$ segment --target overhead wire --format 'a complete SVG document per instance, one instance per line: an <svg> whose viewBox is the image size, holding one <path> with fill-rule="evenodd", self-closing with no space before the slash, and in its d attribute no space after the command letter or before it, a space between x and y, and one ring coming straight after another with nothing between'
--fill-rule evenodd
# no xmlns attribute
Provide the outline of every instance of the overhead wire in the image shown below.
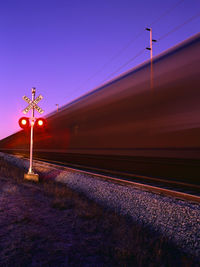
<svg viewBox="0 0 200 267"><path fill-rule="evenodd" d="M143 29L136 37L132 39L121 49L115 54L99 69L83 83L82 86L83 86L89 82L91 80L98 74L115 59L119 56L131 45L144 33ZM186 0L181 0L176 3L170 8L166 11L161 14L157 19L153 21L150 25L154 25L155 24L161 19L167 15L183 2ZM114 72L113 72L112 76L118 72L120 70L127 65L136 58L138 57L138 53L137 55L129 60L120 67ZM78 88L79 91L82 88ZM143 52L145 50L144 48ZM139 54L141 54L140 51ZM109 77L111 76L110 74Z"/></svg>
<svg viewBox="0 0 200 267"><path fill-rule="evenodd" d="M175 27L167 33L163 35L155 41L160 41L165 38L172 33L178 30L184 26L185 25L189 23L193 20L200 16L200 12L198 13L187 20L183 23ZM114 72L110 75L109 75L107 79L111 77L124 67L127 65L136 58L140 55L142 54L140 50L139 54L138 54L134 57L129 60ZM181 1L178 3L182 2L184 1ZM143 51L146 49L141 50ZM105 81L104 79L103 83Z"/></svg>
<svg viewBox="0 0 200 267"><path fill-rule="evenodd" d="M118 57L144 33L143 29L141 32L139 32L137 36L132 39L123 47L115 54L100 68L82 84L76 91L78 91L86 84L91 80L98 74L103 70L112 62ZM147 48L140 50L135 56L131 58L119 67L102 81L99 83L103 83L116 74L122 69L141 55L146 49ZM165 11L156 19L150 24L151 26L157 23L175 9L186 0L180 0L172 6L172 7ZM159 41L163 39L172 33L176 31L180 28L194 19L200 15L199 12L198 14L192 17L180 25L177 26L173 29L156 40Z"/></svg>
<svg viewBox="0 0 200 267"><path fill-rule="evenodd" d="M161 36L158 40L158 41L162 40L172 33L173 33L181 28L185 25L189 23L193 20L200 16L200 12L198 13L187 20L181 24L175 27L171 30L165 34Z"/></svg>
<svg viewBox="0 0 200 267"><path fill-rule="evenodd" d="M172 11L183 2L186 0L181 0L176 3L170 8L164 12L156 19L150 24L151 26L155 24L160 20L167 15Z"/></svg>
<svg viewBox="0 0 200 267"><path fill-rule="evenodd" d="M132 44L134 43L132 42L134 42L144 33L143 31L139 33L136 37L132 39L121 49L108 60L110 61L108 61L99 69L91 76L82 84L82 86L86 84L86 83L92 79L99 73L107 66L115 59L120 55Z"/></svg>
<svg viewBox="0 0 200 267"><path fill-rule="evenodd" d="M141 55L146 49L147 48L140 50L137 54L122 65L116 70L108 76L102 81L100 82L102 83L109 79L110 78L117 73L131 62Z"/></svg>
<svg viewBox="0 0 200 267"><path fill-rule="evenodd" d="M200 12L198 13L185 21L185 22L175 27L167 33L163 35L158 39L155 41L160 41L165 38L172 33L178 30L195 19L200 16ZM139 55L137 53L136 57L134 57L129 60L114 72L106 78L108 79L110 78L125 66L127 65L136 58L140 55L142 54L140 50ZM177 4L180 4L185 0L183 0L179 1L175 6L174 4L173 9L179 5ZM171 10L172 12L172 8L163 14L165 14L165 15L169 13ZM156 20L152 23L158 22L158 21L161 17L160 15L159 19ZM146 49L141 50L143 51ZM106 80L102 81L105 82L105 81Z"/></svg>

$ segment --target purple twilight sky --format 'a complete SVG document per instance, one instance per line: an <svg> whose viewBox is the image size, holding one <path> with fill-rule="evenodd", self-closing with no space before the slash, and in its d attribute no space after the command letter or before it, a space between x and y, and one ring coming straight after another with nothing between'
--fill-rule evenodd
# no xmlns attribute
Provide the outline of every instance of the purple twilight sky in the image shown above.
<svg viewBox="0 0 200 267"><path fill-rule="evenodd" d="M145 31L145 27L152 27L153 37L159 41L153 45L153 54L156 55L182 41L198 32L200 28L200 0L170 0L166 1L156 0L149 1L145 0L136 1L132 0L8 0L0 2L0 56L1 60L0 69L0 96L1 100L0 111L0 139L5 137L19 130L18 119L23 115L22 110L28 105L21 97L25 95L31 98L31 88L36 86L36 95L41 94L45 97L38 105L45 110L44 116L55 110L58 103L60 107L100 85L104 82L137 65L149 59L150 53L144 48L149 46L149 32ZM130 59L135 57L142 50L141 54L132 61L125 65ZM123 65L124 67L117 71Z"/></svg>

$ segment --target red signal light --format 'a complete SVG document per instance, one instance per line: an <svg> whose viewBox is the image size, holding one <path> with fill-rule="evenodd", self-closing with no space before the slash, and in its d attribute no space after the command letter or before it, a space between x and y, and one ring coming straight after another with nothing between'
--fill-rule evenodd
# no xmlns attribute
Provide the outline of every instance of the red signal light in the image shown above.
<svg viewBox="0 0 200 267"><path fill-rule="evenodd" d="M46 124L46 120L43 118L38 118L35 123L35 126L38 128L43 128Z"/></svg>
<svg viewBox="0 0 200 267"><path fill-rule="evenodd" d="M25 129L29 128L30 124L29 122L29 118L25 117L21 117L23 118L20 118L18 122L20 127L23 129Z"/></svg>
<svg viewBox="0 0 200 267"><path fill-rule="evenodd" d="M21 120L21 124L25 126L27 124L27 120L23 119Z"/></svg>
<svg viewBox="0 0 200 267"><path fill-rule="evenodd" d="M38 120L38 126L43 126L44 123L43 120Z"/></svg>

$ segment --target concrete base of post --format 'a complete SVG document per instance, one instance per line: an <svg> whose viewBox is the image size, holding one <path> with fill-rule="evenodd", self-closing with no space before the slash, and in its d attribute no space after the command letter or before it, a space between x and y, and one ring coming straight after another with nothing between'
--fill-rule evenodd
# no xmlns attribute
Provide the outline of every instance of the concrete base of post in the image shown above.
<svg viewBox="0 0 200 267"><path fill-rule="evenodd" d="M29 180L37 182L39 182L39 175L34 173L26 173L28 174L24 174L24 178L25 180Z"/></svg>

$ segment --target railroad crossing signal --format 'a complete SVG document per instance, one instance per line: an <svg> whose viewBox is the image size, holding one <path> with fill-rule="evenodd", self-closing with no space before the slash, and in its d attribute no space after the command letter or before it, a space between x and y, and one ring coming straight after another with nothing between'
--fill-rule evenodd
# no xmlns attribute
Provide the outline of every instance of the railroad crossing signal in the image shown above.
<svg viewBox="0 0 200 267"><path fill-rule="evenodd" d="M34 112L35 108L41 115L44 111L37 105L43 98L42 94L41 96L40 94L35 100L35 95L36 89L34 88L32 88L32 100L25 96L23 96L23 99L29 104L23 111L24 114L27 114L32 108L32 115L30 119L31 123L30 140L30 165L28 173L24 175L24 178L30 180L39 181L39 177L38 174L35 174L32 169L32 164L33 146L33 131L34 125L38 128L43 128L41 127L45 126L45 120L42 118L38 118L37 120L34 116ZM23 117L19 120L19 124L21 128L25 129L29 128L29 118Z"/></svg>
<svg viewBox="0 0 200 267"><path fill-rule="evenodd" d="M30 109L36 109L41 115L44 111L38 106L37 107L38 102L44 98L42 97L44 96L40 95L34 100L33 101L28 98L29 97L23 96L23 99L29 104L23 111L24 114L27 114Z"/></svg>

